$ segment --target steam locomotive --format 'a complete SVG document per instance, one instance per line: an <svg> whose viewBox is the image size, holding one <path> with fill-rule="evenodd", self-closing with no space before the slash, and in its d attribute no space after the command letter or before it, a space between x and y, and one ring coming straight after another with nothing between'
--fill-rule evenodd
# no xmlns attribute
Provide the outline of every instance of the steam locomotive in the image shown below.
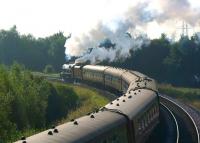
<svg viewBox="0 0 200 143"><path fill-rule="evenodd" d="M144 143L155 127L159 122L159 106L157 90L155 81L145 75L135 71L128 70L106 66L92 65L65 65L64 70L61 74L61 77L65 80L71 81L76 80L83 81L89 83L93 85L100 86L105 89L115 90L123 94L119 97L118 97L113 101L98 110L88 114L83 117L73 120L72 121L58 126L27 138L26 141L29 143L37 142L38 143L105 143ZM19 140L18 143L22 143Z"/></svg>

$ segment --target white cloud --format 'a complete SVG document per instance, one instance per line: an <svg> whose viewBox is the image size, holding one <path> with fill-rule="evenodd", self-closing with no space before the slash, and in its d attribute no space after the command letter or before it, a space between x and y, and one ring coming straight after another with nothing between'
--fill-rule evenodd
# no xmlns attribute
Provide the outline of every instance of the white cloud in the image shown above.
<svg viewBox="0 0 200 143"><path fill-rule="evenodd" d="M75 35L79 35L81 33L86 33L100 21L106 23L112 27L117 26L111 21L119 18L123 18L123 13L125 13L128 8L134 5L140 1L142 0L83 0L0 0L0 29L7 29L16 24L20 33L31 33L35 36L38 37L42 36L43 37L54 33L59 31L63 31L67 33L71 32ZM156 0L143 0L141 1L147 1L151 3L149 7L159 9L159 4L158 6ZM193 7L199 7L200 3L196 0L191 0ZM158 30L157 34L158 33L163 30Z"/></svg>

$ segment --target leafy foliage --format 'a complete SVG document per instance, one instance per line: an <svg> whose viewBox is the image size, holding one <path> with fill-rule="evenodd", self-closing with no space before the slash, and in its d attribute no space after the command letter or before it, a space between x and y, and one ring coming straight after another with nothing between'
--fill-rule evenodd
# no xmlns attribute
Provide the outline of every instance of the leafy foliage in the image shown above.
<svg viewBox="0 0 200 143"><path fill-rule="evenodd" d="M131 56L126 59L118 59L117 61L110 63L107 61L103 61L102 64L112 65L114 66L137 70L146 74L158 80L159 82L170 83L174 85L183 86L200 87L200 68L199 64L200 58L200 37L197 35L195 35L190 38L184 36L178 41L172 42L167 38L165 34L162 34L160 38L151 40L150 44L146 45L141 48L134 51L130 51ZM15 61L23 64L27 68L31 70L38 71L44 70L44 72L49 73L59 71L65 62L65 52L64 44L67 38L63 34L61 31L51 36L44 38L36 38L31 35L21 35L17 30L15 25L11 29L7 30L0 30L0 63L7 65L11 65Z"/></svg>
<svg viewBox="0 0 200 143"><path fill-rule="evenodd" d="M24 65L28 68L34 70L38 70L42 71L46 65L52 65L53 69L57 71L59 71L65 61L65 49L64 44L66 40L66 38L63 34L62 32L57 33L51 36L44 38L39 38L37 39L31 35L20 35L17 30L15 25L9 30L1 30L0 33L0 62L1 64L12 65L13 61L16 61Z"/></svg>
<svg viewBox="0 0 200 143"><path fill-rule="evenodd" d="M189 88L177 87L167 84L160 84L158 85L159 91L163 94L165 94L183 102L196 108L199 110L200 110L200 89L198 88Z"/></svg>
<svg viewBox="0 0 200 143"><path fill-rule="evenodd" d="M13 136L17 134L21 131L31 129L39 129L48 127L52 123L66 116L70 110L76 108L78 103L79 99L76 93L70 88L66 88L62 85L58 84L54 85L40 77L32 75L29 71L25 70L23 66L22 66L16 63L9 68L7 68L4 66L0 66L0 123L1 121L0 128L0 142L6 142L9 138L9 140L13 138Z"/></svg>
<svg viewBox="0 0 200 143"><path fill-rule="evenodd" d="M167 39L165 35L163 35L158 39L153 39L150 44L139 49L135 51L131 51L131 56L124 60L119 59L119 60L112 63L109 63L105 61L101 64L104 64L136 70L146 74L156 79L160 82L169 83L179 86L183 86L200 87L200 68L199 64L200 58L200 40L197 35L195 35L189 39L188 37L182 37L179 41L175 42L171 42Z"/></svg>

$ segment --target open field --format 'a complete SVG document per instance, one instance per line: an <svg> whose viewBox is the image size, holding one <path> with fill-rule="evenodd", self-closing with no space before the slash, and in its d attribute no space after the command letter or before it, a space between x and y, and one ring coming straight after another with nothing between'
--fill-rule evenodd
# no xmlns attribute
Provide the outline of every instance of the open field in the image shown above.
<svg viewBox="0 0 200 143"><path fill-rule="evenodd" d="M200 89L198 88L191 88L179 87L175 87L171 85L167 84L159 84L158 86L159 92L165 94L181 101L182 102L183 102L192 106L199 110L200 110Z"/></svg>

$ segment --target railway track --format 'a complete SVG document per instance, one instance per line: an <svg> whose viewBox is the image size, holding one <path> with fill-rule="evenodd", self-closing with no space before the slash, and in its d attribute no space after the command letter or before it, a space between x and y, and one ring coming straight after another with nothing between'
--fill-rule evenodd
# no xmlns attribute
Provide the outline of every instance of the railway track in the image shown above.
<svg viewBox="0 0 200 143"><path fill-rule="evenodd" d="M184 109L185 108L181 106L171 99L170 99L165 96L160 95L160 103L167 107L174 115L174 116L176 119L178 127L179 133L179 138L178 143L200 143L199 138L199 133L197 125L193 118L188 111Z"/></svg>
<svg viewBox="0 0 200 143"><path fill-rule="evenodd" d="M172 111L166 106L164 104L160 103L160 109L162 113L165 113L165 117L164 115L165 118L167 113L168 115L168 117L171 122L168 122L166 121L167 124L165 125L165 129L168 129L167 134L167 138L165 138L164 142L167 143L179 143L179 126L176 118ZM165 119L161 119L161 121L163 120L167 120Z"/></svg>
<svg viewBox="0 0 200 143"><path fill-rule="evenodd" d="M159 125L158 125L150 136L147 142L145 143L179 143L179 130L178 123L175 116L171 110L163 104L161 102L160 107L160 121Z"/></svg>
<svg viewBox="0 0 200 143"><path fill-rule="evenodd" d="M162 142L163 143L200 143L199 139L199 135L198 126L200 127L200 124L196 124L196 122L200 120L200 119L194 118L194 113L192 109L192 108L187 107L183 108L181 104L178 104L172 99L162 95L160 95L160 106L161 120L164 124L165 125L161 124L157 128L156 134L152 135L153 137L146 143L152 143L150 142L158 143ZM45 77L49 80L62 82L63 81L57 78L49 78ZM191 113L193 113L193 116L191 116ZM158 135L160 136L158 139Z"/></svg>

